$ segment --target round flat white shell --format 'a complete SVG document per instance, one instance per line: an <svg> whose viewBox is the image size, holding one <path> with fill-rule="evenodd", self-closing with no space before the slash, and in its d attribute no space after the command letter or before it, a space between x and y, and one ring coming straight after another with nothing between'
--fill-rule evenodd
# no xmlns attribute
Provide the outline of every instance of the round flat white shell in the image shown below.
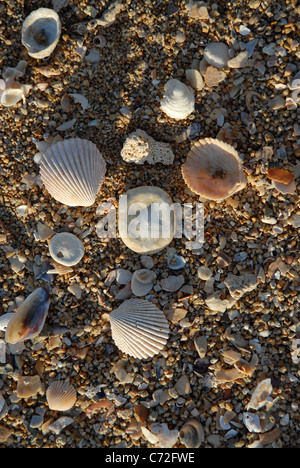
<svg viewBox="0 0 300 468"><path fill-rule="evenodd" d="M80 261L84 254L84 247L82 242L74 235L70 233L64 232L53 235L49 243L49 252L51 256L56 262L66 266L71 266L76 265Z"/></svg>

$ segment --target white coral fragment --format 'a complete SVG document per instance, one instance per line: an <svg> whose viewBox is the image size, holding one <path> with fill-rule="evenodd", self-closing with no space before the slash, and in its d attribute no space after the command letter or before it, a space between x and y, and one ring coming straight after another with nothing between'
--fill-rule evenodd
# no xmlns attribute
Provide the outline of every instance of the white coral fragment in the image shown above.
<svg viewBox="0 0 300 468"><path fill-rule="evenodd" d="M2 75L3 79L0 79L0 103L5 107L9 107L13 106L23 99L23 104L25 104L27 95L32 87L31 85L27 85L21 84L15 80L21 77L25 74L25 70L27 65L27 61L21 60L16 67L8 67L3 71Z"/></svg>
<svg viewBox="0 0 300 468"><path fill-rule="evenodd" d="M121 155L124 161L131 163L142 164L146 162L150 164L161 163L165 165L169 165L173 163L174 159L174 155L170 144L162 142L158 142L148 135L145 131L139 129L129 135L126 140L121 152Z"/></svg>

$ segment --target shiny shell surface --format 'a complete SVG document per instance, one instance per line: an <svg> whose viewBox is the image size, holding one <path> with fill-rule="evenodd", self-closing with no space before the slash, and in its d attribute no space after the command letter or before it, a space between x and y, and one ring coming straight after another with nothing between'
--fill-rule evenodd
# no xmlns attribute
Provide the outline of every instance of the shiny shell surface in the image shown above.
<svg viewBox="0 0 300 468"><path fill-rule="evenodd" d="M57 142L51 145L41 159L40 168L40 173L41 179L49 193L58 201L68 206L91 206L95 201L98 192L104 180L106 171L106 164L100 152L95 144L88 140L77 138L73 138Z"/></svg>
<svg viewBox="0 0 300 468"><path fill-rule="evenodd" d="M54 380L49 386L46 392L46 397L48 405L51 410L62 411L66 411L70 409L75 405L77 397L75 388L67 382L60 380Z"/></svg>
<svg viewBox="0 0 300 468"><path fill-rule="evenodd" d="M158 309L155 305L145 300L139 299L128 299L122 303L119 307L110 313L109 317L111 325L112 337L117 347L123 352L136 358L143 359L153 356L163 349L168 339L169 329L168 323L162 311Z"/></svg>
<svg viewBox="0 0 300 468"><path fill-rule="evenodd" d="M27 339L32 339L40 333L44 325L47 316L50 303L49 293L46 289L39 287L30 294L20 306L9 321L6 329L5 338L6 342L13 344L23 341Z"/></svg>

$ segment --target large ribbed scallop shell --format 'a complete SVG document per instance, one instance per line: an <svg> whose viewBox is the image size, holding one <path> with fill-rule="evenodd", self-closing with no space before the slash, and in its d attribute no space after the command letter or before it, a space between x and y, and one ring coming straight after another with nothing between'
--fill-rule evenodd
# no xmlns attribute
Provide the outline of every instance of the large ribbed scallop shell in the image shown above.
<svg viewBox="0 0 300 468"><path fill-rule="evenodd" d="M209 200L224 200L245 187L247 181L244 175L242 162L236 150L230 145L218 139L206 138L196 142L189 153L186 161L182 167L183 178L191 190Z"/></svg>
<svg viewBox="0 0 300 468"><path fill-rule="evenodd" d="M176 79L170 79L165 85L165 94L161 102L161 107L164 113L165 113L170 117L178 120L187 118L195 109L195 98L193 89L189 86L183 83Z"/></svg>
<svg viewBox="0 0 300 468"><path fill-rule="evenodd" d="M67 140L59 141L51 146L42 157L40 167L40 175L43 183L50 194L58 201L69 206L90 206L95 202L96 196L104 180L106 169L106 164L101 154L95 144L88 140L77 138L72 138Z"/></svg>
<svg viewBox="0 0 300 468"><path fill-rule="evenodd" d="M51 410L62 411L66 411L70 409L75 405L77 396L75 388L70 384L62 380L56 380L51 383L48 388L46 392L46 397L48 405Z"/></svg>
<svg viewBox="0 0 300 468"><path fill-rule="evenodd" d="M146 300L138 299L130 299L123 302L118 308L111 312L109 316L112 330L112 337L116 345L121 351L134 357L141 359L151 357L158 353L166 344L169 332L169 328L168 323L163 313L153 304Z"/></svg>

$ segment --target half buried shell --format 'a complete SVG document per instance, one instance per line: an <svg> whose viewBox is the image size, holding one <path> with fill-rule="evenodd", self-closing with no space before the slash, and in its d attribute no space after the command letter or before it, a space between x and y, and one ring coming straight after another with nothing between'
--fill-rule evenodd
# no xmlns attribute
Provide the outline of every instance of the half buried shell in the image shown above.
<svg viewBox="0 0 300 468"><path fill-rule="evenodd" d="M39 287L28 296L12 317L9 322L6 329L5 339L7 343L15 344L16 343L21 342L27 339L32 339L40 333L44 325L48 312L50 301L49 294L47 290L41 287Z"/></svg>
<svg viewBox="0 0 300 468"><path fill-rule="evenodd" d="M112 337L116 345L121 351L134 357L141 359L151 357L159 352L166 344L169 332L169 328L168 323L162 311L158 309L155 305L146 300L138 299L130 299L123 302L118 308L111 312L109 316L112 332Z"/></svg>

